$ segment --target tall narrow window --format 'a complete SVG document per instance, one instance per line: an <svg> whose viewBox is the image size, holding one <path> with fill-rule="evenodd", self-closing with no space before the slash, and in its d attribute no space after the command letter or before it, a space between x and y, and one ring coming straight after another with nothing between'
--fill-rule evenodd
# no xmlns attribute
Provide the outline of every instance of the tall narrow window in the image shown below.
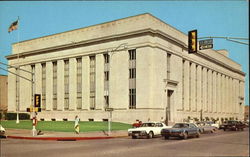
<svg viewBox="0 0 250 157"><path fill-rule="evenodd" d="M109 68L110 64L109 66L110 62L110 55L108 54L103 54L104 58L104 99L105 101L104 108L109 108L109 81L110 77L109 79L110 75L109 77L110 73L109 70L110 70Z"/></svg>
<svg viewBox="0 0 250 157"><path fill-rule="evenodd" d="M170 64L171 66L170 62L171 54L167 53L167 78L169 81L170 77Z"/></svg>
<svg viewBox="0 0 250 157"><path fill-rule="evenodd" d="M53 62L53 110L57 110L57 62Z"/></svg>
<svg viewBox="0 0 250 157"><path fill-rule="evenodd" d="M34 94L36 94L32 92L34 92L32 82L31 85L31 92L32 90L31 95L31 104L34 104ZM33 74L32 73L31 78L34 79L35 69L35 65L31 65L31 71ZM34 78L32 78L32 77L33 77ZM33 80L33 81L34 81L35 80Z"/></svg>
<svg viewBox="0 0 250 157"><path fill-rule="evenodd" d="M129 52L129 109L136 109L136 50L135 49L127 51Z"/></svg>
<svg viewBox="0 0 250 157"><path fill-rule="evenodd" d="M46 108L46 63L42 63L42 109L45 110Z"/></svg>
<svg viewBox="0 0 250 157"><path fill-rule="evenodd" d="M108 55L110 54L104 54L104 62L105 64L109 63L110 56Z"/></svg>
<svg viewBox="0 0 250 157"><path fill-rule="evenodd" d="M77 58L77 109L82 109L82 58Z"/></svg>
<svg viewBox="0 0 250 157"><path fill-rule="evenodd" d="M95 84L95 74L96 76L95 70L96 72L95 65L95 56L90 56L90 109L93 110L95 109L95 87L96 89Z"/></svg>
<svg viewBox="0 0 250 157"><path fill-rule="evenodd" d="M64 60L64 88L65 86L64 91L65 89L64 94L64 109L67 110L69 109L69 60Z"/></svg>
<svg viewBox="0 0 250 157"><path fill-rule="evenodd" d="M136 89L129 89L129 109L136 109Z"/></svg>

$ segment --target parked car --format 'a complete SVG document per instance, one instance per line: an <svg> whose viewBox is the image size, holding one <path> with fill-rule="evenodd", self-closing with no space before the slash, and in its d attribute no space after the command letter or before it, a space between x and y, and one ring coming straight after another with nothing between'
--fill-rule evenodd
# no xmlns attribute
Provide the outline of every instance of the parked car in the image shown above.
<svg viewBox="0 0 250 157"><path fill-rule="evenodd" d="M196 125L197 123L198 127L202 129L202 132L200 133L209 133L207 132L211 133L214 133L216 131L216 127L212 126L211 123L207 122L197 122Z"/></svg>
<svg viewBox="0 0 250 157"><path fill-rule="evenodd" d="M0 124L0 137L5 136L5 130Z"/></svg>
<svg viewBox="0 0 250 157"><path fill-rule="evenodd" d="M177 123L171 128L162 129L161 134L165 139L169 139L171 137L178 137L183 139L187 139L189 137L194 136L198 138L200 137L200 132L198 127L193 123Z"/></svg>
<svg viewBox="0 0 250 157"><path fill-rule="evenodd" d="M229 130L236 130L234 131L239 130L245 130L243 129L247 126L245 124L239 121L231 120L224 122L221 126L221 127L224 131Z"/></svg>
<svg viewBox="0 0 250 157"><path fill-rule="evenodd" d="M164 123L156 122L145 122L147 123L142 123L141 127L128 129L128 135L132 137L133 139L137 139L135 138L146 136L148 138L153 138L153 137L161 134L161 130L164 128L168 128L170 126L166 126Z"/></svg>
<svg viewBox="0 0 250 157"><path fill-rule="evenodd" d="M214 128L219 129L219 124L215 122L211 121L207 121L206 123L211 126L216 127Z"/></svg>

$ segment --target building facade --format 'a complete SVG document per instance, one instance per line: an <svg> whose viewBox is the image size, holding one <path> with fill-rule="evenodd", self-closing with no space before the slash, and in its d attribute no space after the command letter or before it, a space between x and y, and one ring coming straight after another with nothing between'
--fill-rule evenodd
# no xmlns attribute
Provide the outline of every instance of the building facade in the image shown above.
<svg viewBox="0 0 250 157"><path fill-rule="evenodd" d="M5 75L0 75L0 112L7 111L8 99L8 94L7 96L8 92L8 77Z"/></svg>
<svg viewBox="0 0 250 157"><path fill-rule="evenodd" d="M113 121L132 123L137 119L144 121L150 120L159 121L162 117L170 122L183 121L187 119L217 119L222 120L231 118L238 119L244 119L244 79L245 75L241 70L241 65L228 58L228 52L224 50L202 50L195 54L188 54L187 44L188 36L150 14L139 15L79 29L29 40L13 44L13 54L7 56L10 65L21 68L34 73L34 87L30 81L16 77L10 73L8 78L9 84L9 103L8 110L25 112L27 107L33 104L32 93L41 94L42 104L42 111L37 115L41 119L49 120L53 119L60 120L66 119L73 120L76 114L84 121L92 120L101 121L109 118L109 112L105 111L106 108L113 108L112 115ZM32 80L32 75L17 68L11 67L9 71L17 73ZM20 97L20 105L17 104Z"/></svg>

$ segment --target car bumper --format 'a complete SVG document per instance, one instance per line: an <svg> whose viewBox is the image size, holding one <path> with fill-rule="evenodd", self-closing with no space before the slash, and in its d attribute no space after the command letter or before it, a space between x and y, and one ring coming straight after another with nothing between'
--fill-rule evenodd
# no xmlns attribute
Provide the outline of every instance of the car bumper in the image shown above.
<svg viewBox="0 0 250 157"><path fill-rule="evenodd" d="M172 133L168 132L162 132L161 134L162 136L175 137L183 137L184 136L182 132L170 132Z"/></svg>
<svg viewBox="0 0 250 157"><path fill-rule="evenodd" d="M149 135L145 132L131 132L133 133L128 133L128 136L145 136Z"/></svg>

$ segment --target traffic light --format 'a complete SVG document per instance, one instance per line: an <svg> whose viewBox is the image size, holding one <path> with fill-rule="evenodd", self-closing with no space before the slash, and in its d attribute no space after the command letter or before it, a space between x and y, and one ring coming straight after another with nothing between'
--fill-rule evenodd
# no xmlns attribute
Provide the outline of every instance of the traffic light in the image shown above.
<svg viewBox="0 0 250 157"><path fill-rule="evenodd" d="M35 102L34 106L40 108L41 106L41 95L39 94L35 94L34 98L35 100L35 101L34 104Z"/></svg>
<svg viewBox="0 0 250 157"><path fill-rule="evenodd" d="M191 30L193 31L189 31L188 34L188 53L197 53L197 30Z"/></svg>

